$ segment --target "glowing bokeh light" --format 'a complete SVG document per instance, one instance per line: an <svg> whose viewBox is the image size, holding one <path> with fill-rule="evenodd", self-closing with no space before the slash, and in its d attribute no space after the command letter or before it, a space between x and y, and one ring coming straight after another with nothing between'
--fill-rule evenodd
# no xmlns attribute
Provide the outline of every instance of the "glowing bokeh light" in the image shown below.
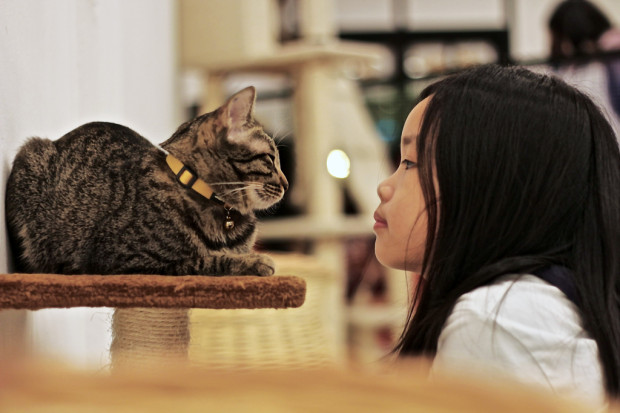
<svg viewBox="0 0 620 413"><path fill-rule="evenodd" d="M327 169L330 175L336 178L344 179L348 177L350 173L350 162L349 158L345 152L339 149L333 149L329 154L327 158Z"/></svg>

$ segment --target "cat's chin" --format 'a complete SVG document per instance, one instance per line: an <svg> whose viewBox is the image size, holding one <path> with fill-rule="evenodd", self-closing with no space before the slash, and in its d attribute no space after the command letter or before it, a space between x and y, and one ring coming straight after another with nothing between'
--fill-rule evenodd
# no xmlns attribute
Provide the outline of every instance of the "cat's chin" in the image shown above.
<svg viewBox="0 0 620 413"><path fill-rule="evenodd" d="M269 209L282 200L284 192L281 188L277 192L274 190L251 190L246 192L247 196L244 200L243 206L231 201L229 204L242 213L254 211L260 211Z"/></svg>
<svg viewBox="0 0 620 413"><path fill-rule="evenodd" d="M256 211L264 211L270 209L281 201L282 197L276 199L272 199L269 201L254 202L249 205L241 205L237 206L237 205L231 203L230 205L241 214L245 214L252 213Z"/></svg>

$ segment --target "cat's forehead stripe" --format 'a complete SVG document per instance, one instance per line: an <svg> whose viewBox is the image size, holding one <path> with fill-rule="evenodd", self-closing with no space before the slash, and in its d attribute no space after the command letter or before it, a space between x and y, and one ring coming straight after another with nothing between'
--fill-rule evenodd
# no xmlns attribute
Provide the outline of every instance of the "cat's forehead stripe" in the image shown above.
<svg viewBox="0 0 620 413"><path fill-rule="evenodd" d="M272 149L267 140L260 139L254 139L249 142L249 147L253 152L260 153L268 153L272 151Z"/></svg>
<svg viewBox="0 0 620 413"><path fill-rule="evenodd" d="M268 153L273 151L273 147L272 142L268 135L265 134L263 128L260 126L258 126L248 131L248 133L252 138L250 141L249 147L255 152L260 153Z"/></svg>
<svg viewBox="0 0 620 413"><path fill-rule="evenodd" d="M253 137L258 138L256 137L263 136L264 136L263 128L259 125L255 127L248 130L247 133Z"/></svg>

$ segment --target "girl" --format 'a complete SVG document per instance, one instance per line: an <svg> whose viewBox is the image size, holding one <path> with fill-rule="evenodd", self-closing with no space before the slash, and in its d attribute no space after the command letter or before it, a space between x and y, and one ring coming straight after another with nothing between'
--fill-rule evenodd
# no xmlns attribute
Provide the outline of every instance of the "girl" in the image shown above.
<svg viewBox="0 0 620 413"><path fill-rule="evenodd" d="M401 140L401 163L396 172L377 187L381 202L375 214L376 255L383 265L420 273L406 327L394 351L401 355L421 355L433 358L433 371L471 365L507 372L524 381L543 384L561 393L580 394L602 404L606 394L615 397L620 394L620 316L618 296L620 259L620 155L612 128L589 98L556 78L537 74L518 67L505 68L493 65L472 69L429 86L405 122Z"/></svg>

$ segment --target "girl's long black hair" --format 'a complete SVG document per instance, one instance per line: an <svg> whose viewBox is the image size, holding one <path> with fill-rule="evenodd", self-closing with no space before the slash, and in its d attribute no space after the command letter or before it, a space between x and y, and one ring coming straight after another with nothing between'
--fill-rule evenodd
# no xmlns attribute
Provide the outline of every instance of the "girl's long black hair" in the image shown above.
<svg viewBox="0 0 620 413"><path fill-rule="evenodd" d="M571 269L584 328L597 343L608 395L620 396L620 308L619 303L620 249L620 154L614 132L600 111L588 97L554 77L537 74L522 68L490 65L472 69L437 82L424 90L421 97L432 96L427 107L417 143L419 174L428 212L428 233L422 272L424 280L417 285L406 327L395 349L398 354L434 356L442 327L460 296L509 273L529 273L550 265L560 265Z"/></svg>

